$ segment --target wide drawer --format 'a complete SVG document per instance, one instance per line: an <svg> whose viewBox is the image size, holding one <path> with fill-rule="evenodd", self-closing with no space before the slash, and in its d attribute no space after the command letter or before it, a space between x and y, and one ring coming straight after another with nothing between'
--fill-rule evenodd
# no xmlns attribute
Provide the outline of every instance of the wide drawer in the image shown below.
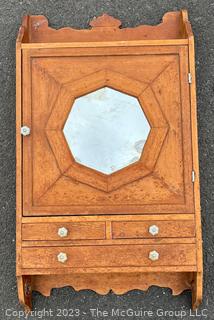
<svg viewBox="0 0 214 320"><path fill-rule="evenodd" d="M112 235L113 239L144 238L168 238L195 237L195 225L194 220L184 220L160 221L130 221L112 222Z"/></svg>
<svg viewBox="0 0 214 320"><path fill-rule="evenodd" d="M105 239L105 222L73 222L61 223L51 222L49 223L30 223L22 224L22 240L39 240L43 241L48 240L78 240L101 239Z"/></svg>
<svg viewBox="0 0 214 320"><path fill-rule="evenodd" d="M84 268L107 267L126 267L159 266L194 266L196 263L196 253L194 244L171 244L167 245L115 245L109 246L105 245L97 246L85 246L63 247L36 247L22 248L22 267L25 268L67 268L65 267L74 268ZM155 258L156 256L156 260L151 260Z"/></svg>

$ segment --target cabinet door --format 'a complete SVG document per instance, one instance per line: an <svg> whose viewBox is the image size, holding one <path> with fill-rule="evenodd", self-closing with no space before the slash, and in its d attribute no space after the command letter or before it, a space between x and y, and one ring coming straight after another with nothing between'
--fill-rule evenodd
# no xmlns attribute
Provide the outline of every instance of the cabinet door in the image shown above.
<svg viewBox="0 0 214 320"><path fill-rule="evenodd" d="M178 46L149 47L74 48L60 49L24 50L23 57L23 124L31 127L31 134L23 138L23 201L24 215L55 215L67 214L164 213L193 213L192 158L189 91L188 76L188 48Z"/></svg>

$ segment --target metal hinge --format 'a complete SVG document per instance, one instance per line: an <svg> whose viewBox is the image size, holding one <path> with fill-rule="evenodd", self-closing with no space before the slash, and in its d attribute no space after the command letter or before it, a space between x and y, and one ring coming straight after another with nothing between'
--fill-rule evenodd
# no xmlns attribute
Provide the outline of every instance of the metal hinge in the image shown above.
<svg viewBox="0 0 214 320"><path fill-rule="evenodd" d="M195 171L193 169L192 174L192 181L194 184L195 180Z"/></svg>
<svg viewBox="0 0 214 320"><path fill-rule="evenodd" d="M191 73L188 73L188 83L191 84L192 82L192 77Z"/></svg>

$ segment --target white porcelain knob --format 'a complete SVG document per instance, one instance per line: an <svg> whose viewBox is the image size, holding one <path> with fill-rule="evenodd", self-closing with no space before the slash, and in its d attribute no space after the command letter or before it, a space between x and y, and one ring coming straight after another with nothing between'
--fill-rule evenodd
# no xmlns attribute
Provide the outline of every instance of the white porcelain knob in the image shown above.
<svg viewBox="0 0 214 320"><path fill-rule="evenodd" d="M21 129L21 134L24 136L26 136L30 134L30 128L26 126L22 126Z"/></svg>
<svg viewBox="0 0 214 320"><path fill-rule="evenodd" d="M62 263L66 262L67 260L67 254L62 252L60 252L57 256L58 261Z"/></svg>
<svg viewBox="0 0 214 320"><path fill-rule="evenodd" d="M68 234L68 230L64 227L62 227L58 229L58 235L61 237L66 237Z"/></svg>
<svg viewBox="0 0 214 320"><path fill-rule="evenodd" d="M154 250L155 251L151 251L149 254L149 259L153 261L155 261L159 259L159 253L158 252Z"/></svg>
<svg viewBox="0 0 214 320"><path fill-rule="evenodd" d="M158 226L154 225L151 225L149 228L149 233L154 236L158 234L159 233L159 229Z"/></svg>

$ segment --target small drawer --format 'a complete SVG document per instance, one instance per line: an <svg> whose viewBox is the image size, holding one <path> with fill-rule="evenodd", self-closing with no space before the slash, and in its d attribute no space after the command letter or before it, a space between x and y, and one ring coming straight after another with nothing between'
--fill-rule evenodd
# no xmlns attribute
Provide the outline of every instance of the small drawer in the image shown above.
<svg viewBox="0 0 214 320"><path fill-rule="evenodd" d="M113 239L121 239L142 238L168 238L195 237L195 225L193 220L188 220L154 221L136 221L112 222L112 233Z"/></svg>
<svg viewBox="0 0 214 320"><path fill-rule="evenodd" d="M69 222L63 223L65 222L59 223L52 222L48 223L30 223L22 224L22 240L27 241L39 240L43 241L54 240L80 240L101 239L105 239L105 222Z"/></svg>
<svg viewBox="0 0 214 320"><path fill-rule="evenodd" d="M39 247L22 248L22 267L25 268L67 268L65 267L74 268L85 268L108 267L132 267L155 266L194 266L196 263L196 252L194 244L167 244L165 245L117 245L109 246L105 245L98 246L48 247Z"/></svg>

